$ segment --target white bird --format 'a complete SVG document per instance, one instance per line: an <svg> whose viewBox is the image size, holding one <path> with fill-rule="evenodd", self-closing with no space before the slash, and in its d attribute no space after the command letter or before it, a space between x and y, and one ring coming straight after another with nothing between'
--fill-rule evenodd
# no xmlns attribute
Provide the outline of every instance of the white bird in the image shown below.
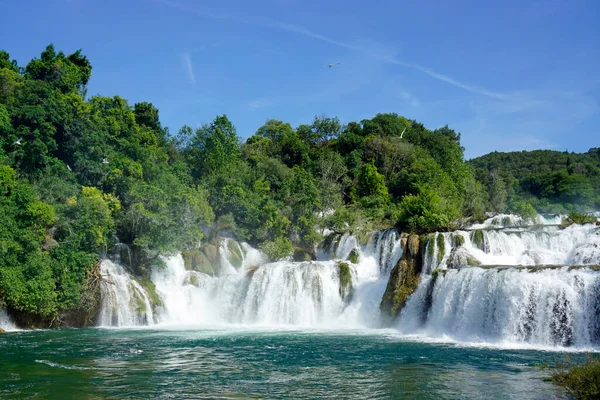
<svg viewBox="0 0 600 400"><path fill-rule="evenodd" d="M109 164L109 160L108 162L107 158L103 158L103 159L102 163L105 164Z"/></svg>
<svg viewBox="0 0 600 400"><path fill-rule="evenodd" d="M21 140L23 139L21 138L20 138L14 142L13 145L17 145L18 146L22 145Z"/></svg>
<svg viewBox="0 0 600 400"><path fill-rule="evenodd" d="M336 63L327 64L323 67L325 67L331 68L337 65L339 65L342 63L338 62Z"/></svg>
<svg viewBox="0 0 600 400"><path fill-rule="evenodd" d="M68 171L72 171L71 167L67 164L67 167Z"/></svg>
<svg viewBox="0 0 600 400"><path fill-rule="evenodd" d="M402 139L404 132L405 134L406 128L407 127L405 127L400 136L400 139Z"/></svg>

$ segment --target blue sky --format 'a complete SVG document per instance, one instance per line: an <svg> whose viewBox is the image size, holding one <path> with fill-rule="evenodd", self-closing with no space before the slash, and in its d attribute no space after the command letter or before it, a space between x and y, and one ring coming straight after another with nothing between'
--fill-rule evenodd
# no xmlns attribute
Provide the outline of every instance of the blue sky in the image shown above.
<svg viewBox="0 0 600 400"><path fill-rule="evenodd" d="M22 65L39 54L50 41L68 54L81 47L94 66L88 94L119 95L133 102L150 101L159 108L162 122L174 133L184 124L198 126L225 112L237 127L239 136L248 137L269 118L281 119L295 126L310 122L315 115L337 116L344 122L372 117L379 112L394 112L419 121L433 129L447 124L461 133L468 158L494 151L526 150L540 148L577 151L599 146L600 106L600 2L577 0L488 1L468 0L395 1L321 0L204 1L190 0L68 0L3 1L0 46ZM322 68L330 62L342 63L334 68Z"/></svg>

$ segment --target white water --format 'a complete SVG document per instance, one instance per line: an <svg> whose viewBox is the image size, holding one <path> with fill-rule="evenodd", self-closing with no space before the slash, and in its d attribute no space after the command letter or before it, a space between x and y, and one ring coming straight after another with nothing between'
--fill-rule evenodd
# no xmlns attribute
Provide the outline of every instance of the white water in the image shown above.
<svg viewBox="0 0 600 400"><path fill-rule="evenodd" d="M564 230L549 226L528 231L524 228L483 230L484 243L479 248L472 240L473 232L437 233L445 245L438 264L439 240L429 241L432 252L425 248L424 273L417 291L411 296L398 321L397 328L402 334L437 340L451 340L492 344L513 344L536 347L569 346L576 349L600 347L600 273L588 268L569 269L570 265L600 264L600 237L598 227L574 225ZM362 246L353 235L341 235L331 242L328 249L319 248L319 261L266 263L261 253L244 243L242 263L231 260L234 243L220 245L220 264L225 265L215 277L185 269L181 255L166 259L167 268L153 271L152 280L163 303L153 314L134 313L131 307L131 277L121 268L109 262L103 263L103 271L124 281L119 285L105 287L101 322L105 325L146 325L154 321L167 326L188 326L243 325L273 327L303 327L333 329L380 327L379 306L391 270L402 256L399 234L392 230L376 233ZM347 257L354 248L360 252L358 264L349 263L353 290L351 297L343 298L340 293L339 260ZM556 269L545 269L535 272L517 268L465 268L474 260L484 265L531 266L552 264L567 267ZM438 275L433 286L431 272L437 268L449 269ZM464 237L464 243L458 246L456 236Z"/></svg>
<svg viewBox="0 0 600 400"><path fill-rule="evenodd" d="M441 250L436 240L429 241L428 246L434 246L433 252L427 248L424 263L424 271L429 274L438 267L444 269L451 267L455 268L467 265L467 257L483 265L518 266L553 265L593 265L600 264L600 229L591 223L587 225L572 225L564 230L557 227L546 227L542 229L528 231L502 230L484 230L480 231L484 238L482 248L478 247L473 241L476 232L458 231L451 233L437 233L444 237L444 250L442 260L438 264L438 254ZM464 243L461 247L455 244L457 234L463 237Z"/></svg>
<svg viewBox="0 0 600 400"><path fill-rule="evenodd" d="M103 280L101 284L102 294L102 304L100 313L98 317L98 325L103 326L132 326L154 324L153 311L146 291L130 274L126 272L122 265L113 262L109 260L103 260L101 264L101 272Z"/></svg>
<svg viewBox="0 0 600 400"><path fill-rule="evenodd" d="M4 331L11 331L18 330L16 326L11 320L9 316L7 314L5 309L1 308L0 309L0 329Z"/></svg>
<svg viewBox="0 0 600 400"><path fill-rule="evenodd" d="M519 216L512 214L499 214L485 220L482 224L473 224L469 229L504 228L502 227L516 227L534 225L560 225L564 216L565 215L542 215L538 214L533 221L525 221Z"/></svg>
<svg viewBox="0 0 600 400"><path fill-rule="evenodd" d="M430 337L449 337L458 341L497 343L527 343L539 346L564 346L587 347L600 346L600 272L584 268L569 271L567 266L560 269L544 269L533 273L525 269L487 269L473 267L459 270L449 270L444 274L439 274L432 289L432 277L426 277L401 313L398 328L402 333L423 335Z"/></svg>
<svg viewBox="0 0 600 400"><path fill-rule="evenodd" d="M152 278L165 306L158 313L161 322L167 324L200 325L249 324L264 326L343 327L378 326L378 309L388 278L381 279L379 259L390 260L397 256L377 253L400 249L399 245L389 244L385 240L399 242L399 236L387 235L387 239L379 239L361 249L355 236L345 234L329 249L320 251L320 256L329 260L299 262L283 261L272 263L258 263L257 252L246 245L247 252L242 267L219 277L211 277L201 273L185 270L183 260L180 255L167 259L167 268L153 273ZM359 263L355 265L349 262L353 290L351 298L344 300L340 292L339 259L344 260L354 248L359 252ZM249 262L248 257L254 251L254 259Z"/></svg>
<svg viewBox="0 0 600 400"><path fill-rule="evenodd" d="M367 245L361 247L354 235L346 234L338 238L334 249L320 252L326 260L306 262L281 261L274 263L265 263L266 259L259 251L242 242L243 253L241 265L236 268L229 246L241 246L224 238L219 247L219 273L213 277L200 272L186 270L181 255L165 259L167 267L153 270L152 279L163 304L152 313L152 307L143 308L143 312L135 311L141 299L145 302L148 298L142 287L120 266L110 261L103 261L102 271L113 284L103 284L103 302L99 325L128 326L152 324L155 320L161 324L203 326L229 324L247 324L265 326L340 327L376 327L379 323L379 305L387 283L387 275L401 254L399 234L386 231L373 237ZM351 296L343 297L340 288L340 260L345 260L354 248L359 252L359 264L348 263L351 272L352 290Z"/></svg>

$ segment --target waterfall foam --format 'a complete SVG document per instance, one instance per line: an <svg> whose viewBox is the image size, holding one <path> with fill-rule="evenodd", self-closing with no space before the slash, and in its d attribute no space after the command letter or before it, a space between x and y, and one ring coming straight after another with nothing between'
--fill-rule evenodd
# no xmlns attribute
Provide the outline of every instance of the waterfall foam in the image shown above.
<svg viewBox="0 0 600 400"><path fill-rule="evenodd" d="M522 230L491 230L457 231L453 233L438 233L428 241L424 257L424 272L430 274L437 268L459 268L464 266L483 265L517 266L552 265L589 265L600 264L600 229L593 224L587 225L572 225L564 230L557 227L546 227L539 229L526 231ZM443 236L443 243L440 247L440 236ZM461 240L457 240L457 236L461 236Z"/></svg>
<svg viewBox="0 0 600 400"><path fill-rule="evenodd" d="M101 284L102 296L102 301L101 308L97 321L99 326L129 326L148 325L154 323L153 311L146 291L130 274L126 272L122 265L117 264L110 260L103 260L101 264L101 272L103 279Z"/></svg>
<svg viewBox="0 0 600 400"><path fill-rule="evenodd" d="M587 347L600 346L600 272L587 268L570 269L566 266L558 269L541 269L533 271L525 268L487 269L475 267L449 270L434 277L426 277L401 313L398 328L401 332L437 337L449 336L460 341L525 343L544 346L566 346Z"/></svg>
<svg viewBox="0 0 600 400"><path fill-rule="evenodd" d="M5 331L11 331L18 330L16 326L12 321L8 315L5 309L1 308L0 309L0 330Z"/></svg>
<svg viewBox="0 0 600 400"><path fill-rule="evenodd" d="M285 325L319 327L376 327L379 323L379 304L385 288L389 271L401 256L400 236L396 231L391 230L375 234L366 246L361 246L356 237L350 234L339 235L329 249L321 249L321 257L329 256L325 260L304 262L281 261L267 264L263 254L245 243L240 244L230 239L221 240L219 251L221 273L216 277L199 272L186 270L183 258L179 255L166 259L166 268L154 269L152 279L162 300L162 306L157 308L155 317L159 323L168 324L201 326L229 324L248 324L268 326L278 326ZM359 253L358 265L345 260L355 248ZM348 266L350 282L344 282L340 262ZM351 296L344 296L342 284L351 284Z"/></svg>

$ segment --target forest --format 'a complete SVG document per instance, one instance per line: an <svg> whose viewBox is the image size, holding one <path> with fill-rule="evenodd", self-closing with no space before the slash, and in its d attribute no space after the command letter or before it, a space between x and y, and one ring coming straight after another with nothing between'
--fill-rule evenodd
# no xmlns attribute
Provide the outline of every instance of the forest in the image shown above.
<svg viewBox="0 0 600 400"><path fill-rule="evenodd" d="M456 229L469 220L485 219L485 211L511 211L526 215L537 211L589 210L600 206L600 148L581 154L544 151L513 153L494 153L466 162L460 134L446 126L432 131L418 122L393 113L378 114L371 119L343 123L336 117L319 116L296 127L272 118L254 132L239 132L224 114L199 127L183 126L175 133L160 124L159 110L147 101L131 105L121 97L88 96L87 87L93 67L81 50L67 56L50 45L38 57L21 67L4 51L0 51L0 213L4 218L0 230L0 307L46 320L86 306L86 289L100 260L121 245L130 247L135 275L146 278L152 266L161 265L161 255L197 248L201 242L226 233L262 249L273 260L291 257L302 260L314 258L314 248L327 232L353 231L358 234L390 226L415 234Z"/></svg>
<svg viewBox="0 0 600 400"><path fill-rule="evenodd" d="M509 205L519 201L527 201L540 213L563 213L571 211L592 211L600 208L600 148L592 148L588 152L581 154L548 150L527 151L506 153L493 152L470 161L478 181L484 185L490 200L488 210L499 212L505 211Z"/></svg>

